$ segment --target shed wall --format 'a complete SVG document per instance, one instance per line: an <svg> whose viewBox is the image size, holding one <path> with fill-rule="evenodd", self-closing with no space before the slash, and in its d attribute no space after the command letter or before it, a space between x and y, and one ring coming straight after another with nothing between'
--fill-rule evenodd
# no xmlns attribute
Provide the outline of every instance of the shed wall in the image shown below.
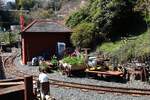
<svg viewBox="0 0 150 100"><path fill-rule="evenodd" d="M65 45L70 45L70 33L24 33L22 36L22 58L23 64L27 64L27 61L29 61L35 56L41 55L44 52L48 51L50 54L50 56L54 55L56 51L56 48L57 42L64 42L67 44Z"/></svg>

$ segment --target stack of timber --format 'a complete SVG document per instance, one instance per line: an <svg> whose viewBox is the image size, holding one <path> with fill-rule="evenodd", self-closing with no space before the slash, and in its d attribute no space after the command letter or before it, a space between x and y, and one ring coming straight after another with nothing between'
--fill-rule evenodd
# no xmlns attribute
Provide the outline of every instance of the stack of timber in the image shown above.
<svg viewBox="0 0 150 100"><path fill-rule="evenodd" d="M12 79L0 80L0 100L11 100L9 99L16 100L33 100L34 97L33 92L33 83L32 76L26 76L28 77L17 79Z"/></svg>

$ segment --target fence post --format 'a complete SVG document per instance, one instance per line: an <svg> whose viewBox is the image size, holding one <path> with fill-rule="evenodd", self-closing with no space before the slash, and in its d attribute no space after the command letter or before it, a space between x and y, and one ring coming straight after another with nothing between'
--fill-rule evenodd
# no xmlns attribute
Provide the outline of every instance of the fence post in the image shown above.
<svg viewBox="0 0 150 100"><path fill-rule="evenodd" d="M33 77L31 76L25 76L24 81L25 90L24 91L24 100L33 100Z"/></svg>

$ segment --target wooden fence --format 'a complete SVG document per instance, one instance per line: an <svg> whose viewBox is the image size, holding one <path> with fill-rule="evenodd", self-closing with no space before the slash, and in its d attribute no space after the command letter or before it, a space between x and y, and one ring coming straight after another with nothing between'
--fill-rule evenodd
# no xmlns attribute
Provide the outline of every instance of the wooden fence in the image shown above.
<svg viewBox="0 0 150 100"><path fill-rule="evenodd" d="M0 100L12 100L10 99L15 100L32 100L34 99L33 88L33 77L31 76L25 76L27 77L16 79L12 79L0 80Z"/></svg>

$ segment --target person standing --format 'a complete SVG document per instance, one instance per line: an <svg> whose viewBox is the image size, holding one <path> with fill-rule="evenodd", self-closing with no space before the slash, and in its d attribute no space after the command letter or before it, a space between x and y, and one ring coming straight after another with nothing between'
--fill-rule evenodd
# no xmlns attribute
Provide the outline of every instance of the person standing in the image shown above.
<svg viewBox="0 0 150 100"><path fill-rule="evenodd" d="M40 88L40 92L41 98L42 100L46 100L46 97L50 95L50 91L49 87L50 89L49 84L49 79L47 75L46 68L44 68L43 66L39 68L40 73L39 76L38 81L39 79Z"/></svg>

